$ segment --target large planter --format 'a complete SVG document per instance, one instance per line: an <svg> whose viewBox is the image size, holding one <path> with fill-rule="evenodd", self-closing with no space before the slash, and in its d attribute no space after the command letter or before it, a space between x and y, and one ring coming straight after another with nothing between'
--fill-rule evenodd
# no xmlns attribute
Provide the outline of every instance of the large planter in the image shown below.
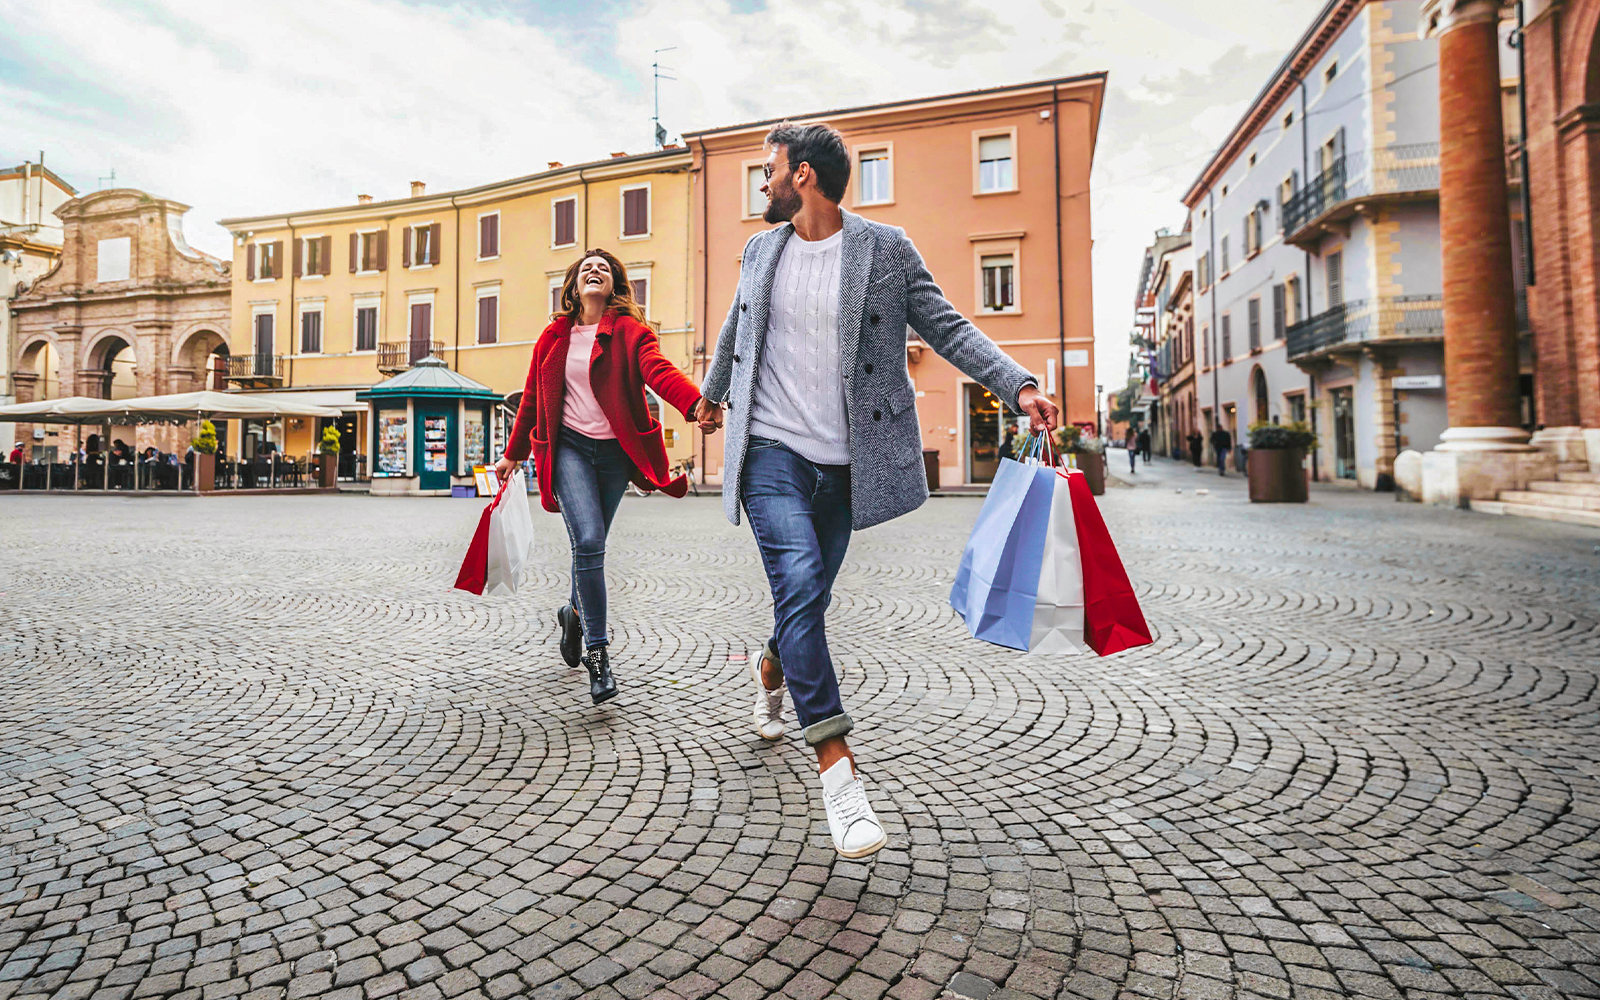
<svg viewBox="0 0 1600 1000"><path fill-rule="evenodd" d="M325 489L332 489L337 487L338 454L322 453L319 457L318 472L319 486Z"/></svg>
<svg viewBox="0 0 1600 1000"><path fill-rule="evenodd" d="M1304 468L1305 450L1298 448L1271 449L1254 447L1247 452L1247 471L1250 501L1267 503L1278 502L1306 502L1308 498L1307 478Z"/></svg>
<svg viewBox="0 0 1600 1000"><path fill-rule="evenodd" d="M1092 495L1099 496L1105 493L1105 456L1101 453L1078 450L1073 450L1073 454L1078 468L1084 473L1086 481L1090 488Z"/></svg>
<svg viewBox="0 0 1600 1000"><path fill-rule="evenodd" d="M216 458L214 454L195 451L194 456L194 468L197 491L203 493L214 491Z"/></svg>

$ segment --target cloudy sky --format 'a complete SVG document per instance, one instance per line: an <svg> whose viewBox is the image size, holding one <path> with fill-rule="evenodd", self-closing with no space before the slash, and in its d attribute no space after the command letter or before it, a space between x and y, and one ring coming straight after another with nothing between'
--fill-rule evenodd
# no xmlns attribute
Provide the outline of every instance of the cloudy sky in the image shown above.
<svg viewBox="0 0 1600 1000"><path fill-rule="evenodd" d="M1320 0L1250 0L1248 16L1219 17L1191 0L625 0L433 2L422 0L275 0L266 4L220 4L211 0L0 0L0 160L7 166L45 151L47 165L84 192L108 185L104 177L194 205L185 226L191 244L221 255L230 251L218 218L350 203L357 193L403 198L413 178L443 190L534 172L551 159L569 162L650 148L652 49L677 46L661 58L679 80L662 85L662 119L672 131L1103 70L1111 74L1092 185L1098 377L1109 385L1125 378L1132 291L1142 249L1157 226L1182 227L1181 192L1322 4Z"/></svg>

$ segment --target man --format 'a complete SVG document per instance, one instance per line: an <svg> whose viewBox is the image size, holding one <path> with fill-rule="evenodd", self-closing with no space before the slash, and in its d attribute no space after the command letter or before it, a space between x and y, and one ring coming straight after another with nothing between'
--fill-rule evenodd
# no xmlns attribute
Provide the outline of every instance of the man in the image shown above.
<svg viewBox="0 0 1600 1000"><path fill-rule="evenodd" d="M11 464L16 464L20 465L23 461L24 453L24 447L22 442L18 441L15 444L9 455L8 460Z"/></svg>
<svg viewBox="0 0 1600 1000"><path fill-rule="evenodd" d="M1016 425L1008 423L1006 429L1005 434L998 453L1001 460L1008 459L1017 460L1015 442L1017 430Z"/></svg>
<svg viewBox="0 0 1600 1000"><path fill-rule="evenodd" d="M744 248L738 289L719 336L696 417L703 432L713 433L729 412L723 488L728 519L737 525L742 501L766 567L775 607L775 632L753 670L757 731L768 740L781 738L784 695L791 691L804 736L816 751L830 832L841 856L868 857L887 843L845 741L854 724L843 708L824 630L824 614L853 530L868 528L918 508L928 497L916 396L906 365L905 328L909 325L935 351L1031 421L1034 430L1054 429L1058 408L1038 390L1035 378L1008 358L945 299L905 232L840 210L852 160L841 135L829 126L783 123L766 136L766 221L778 227L755 234Z"/></svg>
<svg viewBox="0 0 1600 1000"><path fill-rule="evenodd" d="M1228 457L1232 444L1231 434L1226 428L1219 426L1211 433L1211 443L1217 457L1217 464L1219 471L1219 475L1225 476Z"/></svg>
<svg viewBox="0 0 1600 1000"><path fill-rule="evenodd" d="M1192 464L1196 467L1202 466L1204 440L1198 430L1191 430L1186 439L1190 452Z"/></svg>
<svg viewBox="0 0 1600 1000"><path fill-rule="evenodd" d="M1137 447L1141 458L1147 466L1150 463L1152 455L1151 446L1151 435L1148 428L1141 428L1137 436Z"/></svg>

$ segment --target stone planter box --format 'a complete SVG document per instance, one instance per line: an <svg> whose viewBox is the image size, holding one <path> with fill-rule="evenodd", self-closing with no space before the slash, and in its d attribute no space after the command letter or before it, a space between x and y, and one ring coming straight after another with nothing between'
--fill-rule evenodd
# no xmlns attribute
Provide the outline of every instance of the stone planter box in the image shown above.
<svg viewBox="0 0 1600 1000"><path fill-rule="evenodd" d="M203 493L214 491L216 458L214 454L201 453L197 451L194 455L194 467L198 492Z"/></svg>
<svg viewBox="0 0 1600 1000"><path fill-rule="evenodd" d="M1255 448L1249 450L1247 458L1247 471L1250 501L1266 503L1283 502L1306 502L1308 498L1307 478L1304 468L1305 450L1296 448L1280 449Z"/></svg>
<svg viewBox="0 0 1600 1000"><path fill-rule="evenodd" d="M1105 491L1105 456L1101 453L1073 450L1073 454L1078 468L1082 471L1093 495L1098 496L1103 495Z"/></svg>

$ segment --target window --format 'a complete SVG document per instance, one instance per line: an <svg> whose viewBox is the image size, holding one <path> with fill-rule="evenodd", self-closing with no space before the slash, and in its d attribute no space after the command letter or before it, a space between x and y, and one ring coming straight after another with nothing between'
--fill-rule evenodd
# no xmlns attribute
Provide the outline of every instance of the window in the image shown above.
<svg viewBox="0 0 1600 1000"><path fill-rule="evenodd" d="M1261 303L1259 297L1253 297L1248 300L1247 307L1247 321L1249 348L1251 352L1259 352L1261 348Z"/></svg>
<svg viewBox="0 0 1600 1000"><path fill-rule="evenodd" d="M623 189L621 195L622 219L621 238L642 238L650 236L650 189L648 184Z"/></svg>
<svg viewBox="0 0 1600 1000"><path fill-rule="evenodd" d="M1223 236L1220 243L1221 265L1221 275L1226 276L1229 271L1229 236Z"/></svg>
<svg viewBox="0 0 1600 1000"><path fill-rule="evenodd" d="M305 309L301 312L300 321L300 354L317 354L322 352L322 311L319 307L314 309Z"/></svg>
<svg viewBox="0 0 1600 1000"><path fill-rule="evenodd" d="M1306 422L1306 396L1302 393L1295 393L1285 396L1289 419L1293 422Z"/></svg>
<svg viewBox="0 0 1600 1000"><path fill-rule="evenodd" d="M1248 159L1248 166L1252 167L1256 164L1257 160L1257 153L1252 152Z"/></svg>
<svg viewBox="0 0 1600 1000"><path fill-rule="evenodd" d="M1211 367L1211 344L1209 327L1202 325L1200 335L1202 351L1203 366L1207 368Z"/></svg>
<svg viewBox="0 0 1600 1000"><path fill-rule="evenodd" d="M1280 207L1291 201L1295 193L1296 187L1296 178L1294 174L1291 174L1280 183L1279 190L1279 203Z"/></svg>
<svg viewBox="0 0 1600 1000"><path fill-rule="evenodd" d="M565 276L556 276L549 279L550 313L554 316L561 313L561 291Z"/></svg>
<svg viewBox="0 0 1600 1000"><path fill-rule="evenodd" d="M883 204L892 203L891 153L888 148L863 151L859 155L857 203L861 205Z"/></svg>
<svg viewBox="0 0 1600 1000"><path fill-rule="evenodd" d="M499 254L500 215L497 211L479 216L478 251L479 260L498 258Z"/></svg>
<svg viewBox="0 0 1600 1000"><path fill-rule="evenodd" d="M492 344L498 342L498 311L499 291L496 287L493 291L479 293L477 300L477 344Z"/></svg>
<svg viewBox="0 0 1600 1000"><path fill-rule="evenodd" d="M409 304L409 345L408 360L413 363L432 354L433 315L432 310L433 303L431 295L415 297Z"/></svg>
<svg viewBox="0 0 1600 1000"><path fill-rule="evenodd" d="M1324 74L1324 79L1325 83L1331 83L1337 75L1338 71L1338 64L1336 60L1329 64Z"/></svg>
<svg viewBox="0 0 1600 1000"><path fill-rule="evenodd" d="M1342 290L1342 251L1336 251L1329 254L1326 261L1326 279L1327 289L1326 300L1330 308L1337 307L1343 304Z"/></svg>
<svg viewBox="0 0 1600 1000"><path fill-rule="evenodd" d="M247 280L258 281L269 281L282 276L282 241L256 243L247 245Z"/></svg>
<svg viewBox="0 0 1600 1000"><path fill-rule="evenodd" d="M767 199L761 189L765 183L764 168L761 164L751 165L747 164L745 168L746 183L745 202L745 217L761 217L765 211L767 206Z"/></svg>
<svg viewBox="0 0 1600 1000"><path fill-rule="evenodd" d="M1303 319L1300 284L1298 276L1294 276L1287 279L1283 285L1285 302L1284 306L1286 326L1297 324Z"/></svg>
<svg viewBox="0 0 1600 1000"><path fill-rule="evenodd" d="M647 318L650 314L649 303L650 279L647 275L643 277L632 277L629 282L632 290L633 297L643 311Z"/></svg>
<svg viewBox="0 0 1600 1000"><path fill-rule="evenodd" d="M271 355L274 350L274 315L269 312L255 314L254 319L254 346L256 355L261 356Z"/></svg>
<svg viewBox="0 0 1600 1000"><path fill-rule="evenodd" d="M301 238L296 241L294 273L296 277L319 277L330 273L331 253L331 236Z"/></svg>
<svg viewBox="0 0 1600 1000"><path fill-rule="evenodd" d="M1221 319L1220 363L1225 364L1231 361L1232 352L1231 347L1231 314L1224 314Z"/></svg>
<svg viewBox="0 0 1600 1000"><path fill-rule="evenodd" d="M442 225L437 223L408 226L404 231L403 266L410 268L428 267L439 262Z"/></svg>
<svg viewBox="0 0 1600 1000"><path fill-rule="evenodd" d="M1002 134L982 136L977 137L978 182L977 193L1003 192L1016 190L1014 162L1014 133L1009 132Z"/></svg>
<svg viewBox="0 0 1600 1000"><path fill-rule="evenodd" d="M1283 126L1285 130L1292 126L1295 120L1295 116L1293 110L1290 110L1285 116L1283 120Z"/></svg>
<svg viewBox="0 0 1600 1000"><path fill-rule="evenodd" d="M1197 262L1196 275L1198 286L1203 289L1211 286L1211 261L1209 252L1201 254Z"/></svg>
<svg viewBox="0 0 1600 1000"><path fill-rule="evenodd" d="M981 263L984 312L999 312L1014 309L1014 258L1012 254L982 256Z"/></svg>
<svg viewBox="0 0 1600 1000"><path fill-rule="evenodd" d="M1258 235L1259 231L1256 222L1256 213L1253 209L1245 218L1244 222L1245 238L1245 247L1247 258L1260 250Z"/></svg>
<svg viewBox="0 0 1600 1000"><path fill-rule="evenodd" d="M1286 336L1287 312L1287 294L1288 282L1273 286L1273 323L1274 339L1281 340Z"/></svg>
<svg viewBox="0 0 1600 1000"><path fill-rule="evenodd" d="M386 269L387 247L387 232L383 230L350 234L350 257L349 268L351 273L362 273L379 272Z"/></svg>
<svg viewBox="0 0 1600 1000"><path fill-rule="evenodd" d="M552 247L557 248L576 245L576 228L575 224L576 198L564 198L552 201Z"/></svg>
<svg viewBox="0 0 1600 1000"><path fill-rule="evenodd" d="M378 325L378 307L374 305L357 305L355 312L355 351L374 351L377 347Z"/></svg>

